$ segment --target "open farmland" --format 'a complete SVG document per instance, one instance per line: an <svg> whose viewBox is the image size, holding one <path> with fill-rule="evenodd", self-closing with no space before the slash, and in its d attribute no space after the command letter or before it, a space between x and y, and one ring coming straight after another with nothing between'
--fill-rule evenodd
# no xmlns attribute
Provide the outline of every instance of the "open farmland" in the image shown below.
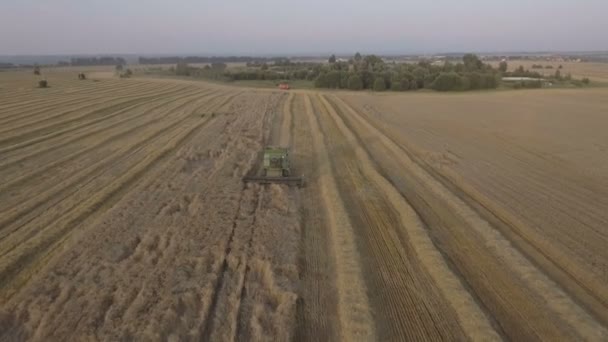
<svg viewBox="0 0 608 342"><path fill-rule="evenodd" d="M284 92L165 79L118 79L101 72L97 80L78 81L72 69L47 73L51 88L36 89L34 75L18 72L0 74L0 340L313 340L607 340L608 336L608 140L607 89L484 92L452 95L432 93L385 94L304 91ZM306 176L306 188L242 183L243 176L260 167L259 152L266 145L291 146L295 172Z"/></svg>
<svg viewBox="0 0 608 342"><path fill-rule="evenodd" d="M575 78L579 79L587 77L593 81L605 83L608 82L608 63L592 62L580 62L566 61L562 62L554 61L548 61L540 59L538 60L508 60L508 71L515 71L519 66L523 66L524 68L534 72L537 72L544 76L553 76L560 65L563 67L560 71L562 76L565 76L569 73ZM551 66L553 67L550 69L533 69L532 66L534 65ZM491 62L490 64L496 67L498 66L499 62Z"/></svg>

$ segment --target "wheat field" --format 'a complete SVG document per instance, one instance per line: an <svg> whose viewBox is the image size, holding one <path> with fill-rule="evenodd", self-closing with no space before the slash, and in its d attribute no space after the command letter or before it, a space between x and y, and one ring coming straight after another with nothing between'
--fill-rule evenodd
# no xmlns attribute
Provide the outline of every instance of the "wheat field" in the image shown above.
<svg viewBox="0 0 608 342"><path fill-rule="evenodd" d="M608 339L608 134L608 89L508 91L453 94L422 93L390 94L253 89L179 80L144 78L120 79L103 69L91 71L88 81L78 81L75 68L48 71L49 89L35 88L37 78L26 72L0 72L0 340L131 340L202 341L455 340L579 340L602 341ZM260 167L260 151L267 145L290 146L294 172L305 177L306 186L244 184L241 178Z"/></svg>

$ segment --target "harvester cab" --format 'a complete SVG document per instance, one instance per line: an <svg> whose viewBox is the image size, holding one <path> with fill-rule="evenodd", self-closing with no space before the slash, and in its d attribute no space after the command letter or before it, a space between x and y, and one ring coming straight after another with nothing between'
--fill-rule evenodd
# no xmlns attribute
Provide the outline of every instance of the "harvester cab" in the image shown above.
<svg viewBox="0 0 608 342"><path fill-rule="evenodd" d="M303 178L292 176L288 148L268 146L263 150L262 175L252 175L244 178L244 182L251 182L265 184L275 183L292 185L303 186Z"/></svg>

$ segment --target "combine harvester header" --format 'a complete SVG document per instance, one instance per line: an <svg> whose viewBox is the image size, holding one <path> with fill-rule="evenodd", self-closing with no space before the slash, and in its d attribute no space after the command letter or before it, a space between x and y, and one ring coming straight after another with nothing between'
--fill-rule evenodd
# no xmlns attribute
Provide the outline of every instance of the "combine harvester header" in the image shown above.
<svg viewBox="0 0 608 342"><path fill-rule="evenodd" d="M304 184L303 177L291 176L291 169L289 157L289 148L268 146L264 149L263 160L263 168L261 176L256 175L244 177L244 182L251 182L263 184L279 183L280 184L296 185L301 188Z"/></svg>

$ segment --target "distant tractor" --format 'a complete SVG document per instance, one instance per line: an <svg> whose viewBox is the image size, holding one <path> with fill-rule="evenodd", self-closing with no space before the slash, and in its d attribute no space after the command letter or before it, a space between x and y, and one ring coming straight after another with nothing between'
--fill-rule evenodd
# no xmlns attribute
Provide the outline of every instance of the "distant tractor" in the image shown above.
<svg viewBox="0 0 608 342"><path fill-rule="evenodd" d="M280 83L279 85L279 89L284 90L288 90L290 89L290 85L287 83Z"/></svg>
<svg viewBox="0 0 608 342"><path fill-rule="evenodd" d="M48 83L46 79L42 79L44 80L40 80L38 83L39 88L46 88L48 87Z"/></svg>
<svg viewBox="0 0 608 342"><path fill-rule="evenodd" d="M251 182L265 184L275 183L292 185L303 186L303 178L292 176L292 172L289 157L289 148L268 146L263 150L263 167L261 176L248 176L244 178L244 182Z"/></svg>

